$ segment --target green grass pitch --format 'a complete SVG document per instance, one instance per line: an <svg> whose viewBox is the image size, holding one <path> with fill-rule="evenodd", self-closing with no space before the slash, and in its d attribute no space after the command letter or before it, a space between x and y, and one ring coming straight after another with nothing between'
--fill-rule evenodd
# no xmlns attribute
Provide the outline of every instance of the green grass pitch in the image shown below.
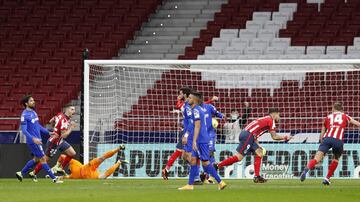
<svg viewBox="0 0 360 202"><path fill-rule="evenodd" d="M157 201L155 202L165 201L169 202L176 201L184 202L195 201L202 201L209 202L213 201L250 202L263 202L267 201L274 202L288 202L292 201L307 202L329 202L336 201L341 202L360 201L360 180L333 180L331 186L323 186L320 180L308 180L302 183L297 180L270 180L265 184L255 184L250 180L227 180L228 187L221 191L217 190L217 185L206 185L196 186L194 191L178 191L177 188L186 184L186 180L171 179L167 182L160 179L151 179L147 180L131 179L109 180L68 180L63 184L54 184L46 179L39 179L39 183L34 183L27 179L20 183L15 179L0 179L0 202L7 202L34 201L47 202L49 201L54 202L58 201L65 202L91 202L112 201L121 202L134 201L138 202Z"/></svg>

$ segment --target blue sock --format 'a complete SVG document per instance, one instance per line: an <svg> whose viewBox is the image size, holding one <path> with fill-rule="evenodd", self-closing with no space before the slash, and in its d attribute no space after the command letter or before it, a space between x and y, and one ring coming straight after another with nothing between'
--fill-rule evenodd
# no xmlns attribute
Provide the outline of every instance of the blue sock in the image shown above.
<svg viewBox="0 0 360 202"><path fill-rule="evenodd" d="M51 178L51 179L55 179L56 178L52 171L51 170L48 164L47 163L43 163L45 164L42 164L42 169L44 169Z"/></svg>
<svg viewBox="0 0 360 202"><path fill-rule="evenodd" d="M215 162L215 160L214 156L211 156L210 159L210 164L214 164Z"/></svg>
<svg viewBox="0 0 360 202"><path fill-rule="evenodd" d="M221 181L220 176L218 174L212 164L208 164L210 165L204 166L203 167L205 171L206 172L215 178L215 179L219 184Z"/></svg>
<svg viewBox="0 0 360 202"><path fill-rule="evenodd" d="M29 171L33 166L34 168L34 166L36 163L33 159L31 160L29 160L26 164L21 171L22 175L24 175L29 172Z"/></svg>
<svg viewBox="0 0 360 202"><path fill-rule="evenodd" d="M196 180L200 180L200 165L196 165L196 174L194 179Z"/></svg>
<svg viewBox="0 0 360 202"><path fill-rule="evenodd" d="M195 165L191 165L190 169L189 178L188 184L191 185L195 184L194 183L195 178L197 174L197 167L199 166Z"/></svg>

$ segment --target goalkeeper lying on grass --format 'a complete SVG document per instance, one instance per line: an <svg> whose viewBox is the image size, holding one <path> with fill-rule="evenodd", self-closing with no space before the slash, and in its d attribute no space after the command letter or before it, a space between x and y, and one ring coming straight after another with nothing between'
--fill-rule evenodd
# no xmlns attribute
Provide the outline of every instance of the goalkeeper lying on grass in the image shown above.
<svg viewBox="0 0 360 202"><path fill-rule="evenodd" d="M72 159L69 163L69 169L71 174L67 176L66 174L61 167L62 162L66 156L64 155L60 155L58 159L57 163L52 169L53 171L60 172L64 173L65 175L63 178L68 179L105 179L107 178L114 173L117 168L123 163L129 163L125 160L119 160L111 167L102 174L100 174L97 170L97 169L104 160L108 159L121 150L125 150L125 145L121 145L117 148L109 151L102 155L101 157L91 160L88 164L84 165L78 161L74 159Z"/></svg>

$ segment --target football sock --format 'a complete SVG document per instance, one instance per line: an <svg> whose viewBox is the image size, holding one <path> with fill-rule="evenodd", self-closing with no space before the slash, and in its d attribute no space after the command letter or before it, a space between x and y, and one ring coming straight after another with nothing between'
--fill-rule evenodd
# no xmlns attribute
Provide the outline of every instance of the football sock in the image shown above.
<svg viewBox="0 0 360 202"><path fill-rule="evenodd" d="M336 169L338 165L338 161L336 160L332 160L331 164L330 164L328 169L328 173L326 177L328 179L330 179L334 173L334 172Z"/></svg>
<svg viewBox="0 0 360 202"><path fill-rule="evenodd" d="M104 160L110 158L111 157L119 151L119 149L114 149L112 150L111 150L105 153L105 155L104 153L102 157ZM65 157L65 159L64 162L66 159Z"/></svg>
<svg viewBox="0 0 360 202"><path fill-rule="evenodd" d="M40 162L35 166L34 172L35 176L42 168L42 164Z"/></svg>
<svg viewBox="0 0 360 202"><path fill-rule="evenodd" d="M211 175L211 176L215 178L215 179L219 184L221 181L221 180L213 165L211 164L208 165L203 167L205 171L206 172Z"/></svg>
<svg viewBox="0 0 360 202"><path fill-rule="evenodd" d="M317 163L316 159L311 159L313 160L310 160L307 166L307 168L311 170L314 169L314 168Z"/></svg>
<svg viewBox="0 0 360 202"><path fill-rule="evenodd" d="M28 172L36 163L33 159L31 160L29 160L26 164L21 171L22 175L25 175L27 172L28 174Z"/></svg>
<svg viewBox="0 0 360 202"><path fill-rule="evenodd" d="M189 185L193 185L194 183L195 178L197 174L197 165L191 165L190 170L188 183Z"/></svg>
<svg viewBox="0 0 360 202"><path fill-rule="evenodd" d="M166 165L165 169L168 170L171 168L173 164L176 160L178 158L182 155L182 152L178 150L177 151L176 149L170 157Z"/></svg>
<svg viewBox="0 0 360 202"><path fill-rule="evenodd" d="M66 156L63 161L61 165L64 170L66 167L69 163L73 157L66 155Z"/></svg>
<svg viewBox="0 0 360 202"><path fill-rule="evenodd" d="M220 168L226 166L231 165L239 161L238 157L237 156L233 156L231 157L230 157L224 160L218 164L218 168Z"/></svg>
<svg viewBox="0 0 360 202"><path fill-rule="evenodd" d="M256 155L254 159L254 171L255 177L260 176L261 161L262 159L261 157Z"/></svg>
<svg viewBox="0 0 360 202"><path fill-rule="evenodd" d="M55 179L56 178L52 171L51 170L48 164L47 163L43 163L42 166L42 167L47 173L50 177L51 179Z"/></svg>

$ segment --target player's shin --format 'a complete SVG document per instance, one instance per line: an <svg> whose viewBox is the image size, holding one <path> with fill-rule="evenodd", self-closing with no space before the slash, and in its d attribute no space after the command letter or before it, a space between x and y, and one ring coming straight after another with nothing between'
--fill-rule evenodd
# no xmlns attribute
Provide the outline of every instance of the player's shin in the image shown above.
<svg viewBox="0 0 360 202"><path fill-rule="evenodd" d="M221 182L221 178L220 177L216 171L213 165L214 164L209 164L205 166L203 166L203 167L205 171L206 172L215 178L215 180L219 183Z"/></svg>
<svg viewBox="0 0 360 202"><path fill-rule="evenodd" d="M61 166L64 170L69 163L73 157L66 155L66 156L63 161L61 165Z"/></svg>
<svg viewBox="0 0 360 202"><path fill-rule="evenodd" d="M52 171L51 170L51 169L47 163L42 163L42 167L47 173L50 177L50 178L54 180L56 178Z"/></svg>
<svg viewBox="0 0 360 202"><path fill-rule="evenodd" d="M107 178L114 173L116 169L120 166L121 162L119 161L107 170L105 172L105 178Z"/></svg>
<svg viewBox="0 0 360 202"><path fill-rule="evenodd" d="M254 173L255 177L260 176L260 172L262 157L256 155L254 159Z"/></svg>
<svg viewBox="0 0 360 202"><path fill-rule="evenodd" d="M24 175L29 172L30 169L33 168L36 163L35 160L31 159L33 160L29 160L26 164L21 171L22 175Z"/></svg>
<svg viewBox="0 0 360 202"><path fill-rule="evenodd" d="M176 160L178 158L182 155L182 152L179 150L175 150L174 152L170 157L166 165L165 169L168 171L169 171L173 164Z"/></svg>
<svg viewBox="0 0 360 202"><path fill-rule="evenodd" d="M239 161L239 159L236 155L231 157L230 157L224 160L218 164L218 168L221 168L222 167L231 165Z"/></svg>
<svg viewBox="0 0 360 202"><path fill-rule="evenodd" d="M113 155L119 152L119 149L114 149L110 151L109 151L104 154L103 154L102 158L105 159L112 157Z"/></svg>
<svg viewBox="0 0 360 202"><path fill-rule="evenodd" d="M42 169L42 164L39 162L35 167L34 171L33 171L35 175Z"/></svg>
<svg viewBox="0 0 360 202"><path fill-rule="evenodd" d="M338 160L332 160L331 164L330 164L328 169L328 173L326 177L328 180L333 176L334 172L336 169L338 165Z"/></svg>
<svg viewBox="0 0 360 202"><path fill-rule="evenodd" d="M189 185L193 185L195 180L195 178L197 174L197 169L198 171L197 167L199 167L195 164L196 165L191 165L189 174L189 178L188 183Z"/></svg>

